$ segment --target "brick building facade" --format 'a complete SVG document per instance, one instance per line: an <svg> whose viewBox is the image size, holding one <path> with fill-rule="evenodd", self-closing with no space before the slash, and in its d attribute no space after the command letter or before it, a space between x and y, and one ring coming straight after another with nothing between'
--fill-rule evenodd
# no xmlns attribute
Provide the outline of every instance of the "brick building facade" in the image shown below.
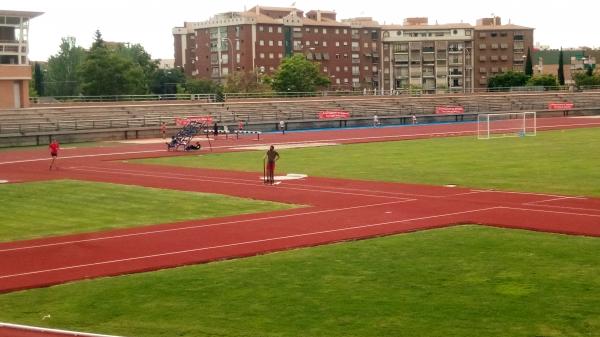
<svg viewBox="0 0 600 337"><path fill-rule="evenodd" d="M250 71L262 74L271 74L277 69L283 58L298 53L305 55L307 59L319 62L321 71L331 79L332 89L363 89L394 90L416 87L431 93L449 90L455 92L470 92L479 87L485 87L490 74L513 69L523 69L522 52L533 45L533 29L514 25L501 25L499 17L479 20L476 26L465 24L429 24L427 18L407 18L403 25L382 25L368 17L338 20L335 12L314 10L305 13L295 8L284 8L256 6L247 11L218 14L205 22L186 22L183 27L174 27L175 66L182 68L187 76L223 81L231 71ZM487 66L492 62L497 62L497 66Z"/></svg>

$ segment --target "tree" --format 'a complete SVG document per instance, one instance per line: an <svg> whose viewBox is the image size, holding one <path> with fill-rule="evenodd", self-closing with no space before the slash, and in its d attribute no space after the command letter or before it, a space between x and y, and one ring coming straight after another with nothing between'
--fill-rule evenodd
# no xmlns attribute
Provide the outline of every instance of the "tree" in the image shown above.
<svg viewBox="0 0 600 337"><path fill-rule="evenodd" d="M226 79L224 90L225 92L229 92L250 93L265 92L270 91L270 87L260 81L259 75L257 72L235 71L237 72L230 73Z"/></svg>
<svg viewBox="0 0 600 337"><path fill-rule="evenodd" d="M533 74L533 69L531 53L530 48L528 48L525 65L525 75L530 76L534 75Z"/></svg>
<svg viewBox="0 0 600 337"><path fill-rule="evenodd" d="M178 94L178 86L184 85L186 81L185 76L180 68L176 68L174 69L159 69L154 72L151 79L150 84L150 91L155 94Z"/></svg>
<svg viewBox="0 0 600 337"><path fill-rule="evenodd" d="M63 37L59 49L59 53L50 57L48 61L46 77L45 81L44 94L48 96L72 96L79 95L81 91L80 87L81 81L78 71L85 59L85 50L77 45L75 37Z"/></svg>
<svg viewBox="0 0 600 337"><path fill-rule="evenodd" d="M329 78L321 74L318 63L314 63L306 59L304 55L300 54L284 59L281 63L278 70L274 75L272 81L272 87L275 91L282 92L314 92L321 88L327 87L330 83Z"/></svg>
<svg viewBox="0 0 600 337"><path fill-rule="evenodd" d="M558 66L558 82L560 86L565 85L564 66L564 59L562 47L561 48L559 53Z"/></svg>
<svg viewBox="0 0 600 337"><path fill-rule="evenodd" d="M551 74L540 74L532 77L528 80L527 85L530 86L556 87L557 85L557 79L555 75Z"/></svg>
<svg viewBox="0 0 600 337"><path fill-rule="evenodd" d="M575 83L578 88L589 86L596 86L600 85L600 73L596 72L591 75L592 76L588 75L587 71L577 71L573 76Z"/></svg>
<svg viewBox="0 0 600 337"><path fill-rule="evenodd" d="M496 75L491 77L488 81L488 88L492 88L496 90L502 91L504 90L508 91L510 87L520 87L526 85L527 81L529 80L529 76L525 75L526 74L520 72L508 71L508 72Z"/></svg>
<svg viewBox="0 0 600 337"><path fill-rule="evenodd" d="M41 68L40 63L36 62L34 66L34 75L33 77L35 90L37 95L40 96L44 96L44 76L43 71Z"/></svg>
<svg viewBox="0 0 600 337"><path fill-rule="evenodd" d="M186 93L193 94L217 94L222 93L223 89L220 84L218 84L208 79L188 79L185 85L186 89Z"/></svg>
<svg viewBox="0 0 600 337"><path fill-rule="evenodd" d="M147 92L149 92L150 85L158 68L158 61L152 60L151 56L145 50L140 44L134 44L131 46L120 44L115 50L117 54L139 66L142 70L144 75L143 81L147 84Z"/></svg>
<svg viewBox="0 0 600 337"><path fill-rule="evenodd" d="M80 73L82 80L82 92L86 95L119 95L146 94L148 90L148 84L145 78L143 68L129 59L110 49L105 44L99 31L96 31L95 40L89 52L85 61L80 69Z"/></svg>

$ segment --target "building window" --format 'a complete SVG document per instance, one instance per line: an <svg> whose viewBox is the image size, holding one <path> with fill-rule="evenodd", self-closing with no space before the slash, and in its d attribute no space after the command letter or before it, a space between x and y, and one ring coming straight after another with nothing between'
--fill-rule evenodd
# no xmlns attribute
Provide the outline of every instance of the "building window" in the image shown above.
<svg viewBox="0 0 600 337"><path fill-rule="evenodd" d="M467 36L471 36L472 34L471 30L465 30L465 35Z"/></svg>
<svg viewBox="0 0 600 337"><path fill-rule="evenodd" d="M264 40L259 40L259 44L260 46L264 46Z"/></svg>
<svg viewBox="0 0 600 337"><path fill-rule="evenodd" d="M327 29L325 28L323 28L323 34L327 34Z"/></svg>
<svg viewBox="0 0 600 337"><path fill-rule="evenodd" d="M343 34L348 34L348 30L347 29L343 29Z"/></svg>
<svg viewBox="0 0 600 337"><path fill-rule="evenodd" d="M273 27L271 26L268 27L268 32L272 33L273 31Z"/></svg>
<svg viewBox="0 0 600 337"><path fill-rule="evenodd" d="M340 72L341 70L340 66L336 66L336 72Z"/></svg>
<svg viewBox="0 0 600 337"><path fill-rule="evenodd" d="M340 30L339 32L339 29L335 29L335 34L339 34Z"/></svg>
<svg viewBox="0 0 600 337"><path fill-rule="evenodd" d="M336 47L339 47L340 46L340 42L338 41L336 41L335 44Z"/></svg>
<svg viewBox="0 0 600 337"><path fill-rule="evenodd" d="M269 59L274 59L274 53L269 53Z"/></svg>
<svg viewBox="0 0 600 337"><path fill-rule="evenodd" d="M486 49L486 44L480 44L479 47L480 50L482 50Z"/></svg>
<svg viewBox="0 0 600 337"><path fill-rule="evenodd" d="M279 40L278 42L278 46L281 47L283 43L283 41Z"/></svg>
<svg viewBox="0 0 600 337"><path fill-rule="evenodd" d="M278 33L282 33L282 27L278 27L277 30Z"/></svg>
<svg viewBox="0 0 600 337"><path fill-rule="evenodd" d="M260 53L259 56L260 59L264 59L265 58L265 54L264 53Z"/></svg>
<svg viewBox="0 0 600 337"><path fill-rule="evenodd" d="M274 41L273 40L269 40L269 46L274 46Z"/></svg>
<svg viewBox="0 0 600 337"><path fill-rule="evenodd" d="M306 27L305 30L305 32L309 33L310 32L310 28L308 27Z"/></svg>
<svg viewBox="0 0 600 337"><path fill-rule="evenodd" d="M279 53L278 56L279 59L282 59L283 57L282 53Z"/></svg>
<svg viewBox="0 0 600 337"><path fill-rule="evenodd" d="M366 71L370 70L369 69L369 66L364 66L363 70Z"/></svg>
<svg viewBox="0 0 600 337"><path fill-rule="evenodd" d="M346 46L348 46L348 42L347 41L343 41L343 45Z"/></svg>
<svg viewBox="0 0 600 337"><path fill-rule="evenodd" d="M317 33L315 34L319 33L319 32L318 28L314 28L314 33Z"/></svg>
<svg viewBox="0 0 600 337"><path fill-rule="evenodd" d="M261 25L259 25L259 30L260 32L264 31L264 27Z"/></svg>
<svg viewBox="0 0 600 337"><path fill-rule="evenodd" d="M322 45L324 46L322 47L327 47L327 41L323 41Z"/></svg>
<svg viewBox="0 0 600 337"><path fill-rule="evenodd" d="M305 43L306 46L310 46L310 41L308 40L306 40Z"/></svg>
<svg viewBox="0 0 600 337"><path fill-rule="evenodd" d="M335 57L336 59L340 59L340 54L336 54Z"/></svg>
<svg viewBox="0 0 600 337"><path fill-rule="evenodd" d="M363 47L364 48L368 48L369 45L368 42L364 42Z"/></svg>

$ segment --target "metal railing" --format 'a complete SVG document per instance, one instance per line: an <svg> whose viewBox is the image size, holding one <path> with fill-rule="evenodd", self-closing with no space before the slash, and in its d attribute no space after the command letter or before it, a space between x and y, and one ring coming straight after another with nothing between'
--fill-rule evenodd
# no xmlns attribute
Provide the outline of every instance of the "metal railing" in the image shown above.
<svg viewBox="0 0 600 337"><path fill-rule="evenodd" d="M154 102L158 101L181 100L195 101L212 102L216 102L216 94L153 94L151 95L115 95L93 96L63 96L41 97L31 97L29 102L36 104L52 103L61 102L61 103L72 102L76 103L81 102L139 102L150 101Z"/></svg>

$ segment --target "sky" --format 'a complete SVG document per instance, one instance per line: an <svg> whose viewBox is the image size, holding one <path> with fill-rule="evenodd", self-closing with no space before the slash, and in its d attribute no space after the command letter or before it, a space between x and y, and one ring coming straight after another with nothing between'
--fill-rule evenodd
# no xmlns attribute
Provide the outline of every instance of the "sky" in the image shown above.
<svg viewBox="0 0 600 337"><path fill-rule="evenodd" d="M30 61L44 61L57 53L62 37L74 36L79 46L90 48L96 30L100 30L105 41L139 43L156 59L172 59L174 53L172 29L186 22L204 21L217 13L249 9L258 4L264 6L288 7L293 6L306 12L313 9L336 10L338 19L362 16L370 16L381 24L401 24L405 17L429 17L429 24L465 22L474 25L478 18L500 16L503 23L511 23L534 28L534 42L553 48L600 47L600 42L595 25L599 5L596 1L584 0L572 4L568 2L555 0L536 1L518 0L472 0L386 1L374 0L362 1L336 0L266 0L249 2L242 0L179 0L175 1L161 0L107 0L97 1L75 0L22 0L18 1L3 1L0 9L45 12L32 20L29 27Z"/></svg>

